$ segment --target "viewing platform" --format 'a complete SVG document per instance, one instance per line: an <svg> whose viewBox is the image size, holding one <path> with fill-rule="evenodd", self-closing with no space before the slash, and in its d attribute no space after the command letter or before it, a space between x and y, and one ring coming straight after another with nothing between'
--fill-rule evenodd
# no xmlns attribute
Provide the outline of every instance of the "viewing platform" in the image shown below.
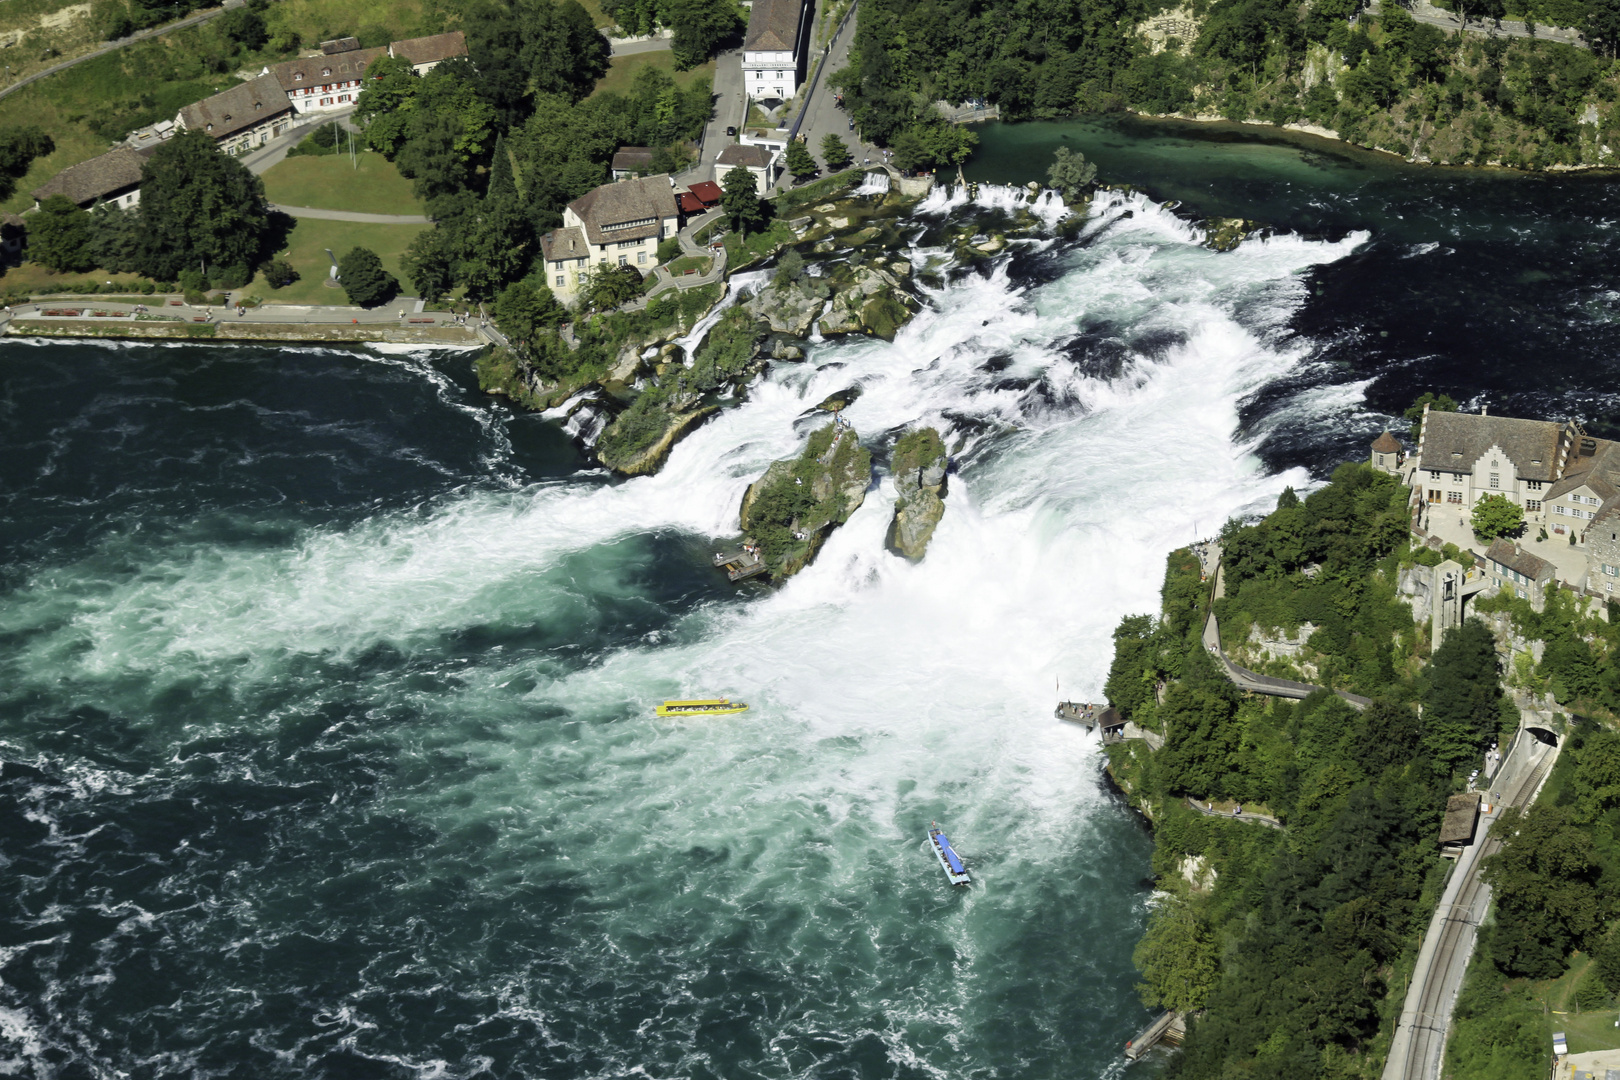
<svg viewBox="0 0 1620 1080"><path fill-rule="evenodd" d="M713 558L715 567L726 570L730 582L738 582L765 572L767 568L756 552L748 550L738 550L731 553L716 553Z"/></svg>
<svg viewBox="0 0 1620 1080"><path fill-rule="evenodd" d="M1134 1038L1126 1043L1125 1056L1131 1060L1137 1060L1154 1046L1161 1042L1178 1047L1186 1036L1185 1017L1181 1013L1168 1011L1162 1014Z"/></svg>

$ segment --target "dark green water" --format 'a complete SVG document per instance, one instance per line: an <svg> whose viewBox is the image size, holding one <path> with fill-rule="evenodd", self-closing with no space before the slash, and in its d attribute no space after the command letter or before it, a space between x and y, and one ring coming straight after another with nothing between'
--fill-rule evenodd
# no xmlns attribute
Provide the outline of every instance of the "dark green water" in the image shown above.
<svg viewBox="0 0 1620 1080"><path fill-rule="evenodd" d="M1613 262L1603 241L1620 208L1609 183L1425 173L1359 157L1116 123L988 129L976 176L1029 179L1063 136L1147 195L1102 195L1080 240L1029 244L954 273L895 342L823 342L681 443L659 476L617 483L589 467L556 420L514 413L476 391L466 355L8 341L0 347L0 996L0 1074L61 1077L1115 1077L1122 1043L1144 1019L1129 958L1147 910L1148 836L1103 785L1096 742L1051 717L1053 695L1098 696L1119 616L1154 605L1165 552L1363 448L1416 392L1430 387L1528 415L1574 411L1602 425L1613 412ZM808 571L780 590L729 587L708 563L751 479L800 445L818 401L855 383L863 393L847 414L881 465L866 502ZM937 424L955 449L947 514L924 562L911 566L883 551L895 495L881 464L899 431ZM1278 233L1221 255L1154 199L1174 198L1196 213L1254 216ZM752 702L743 716L670 723L651 716L658 698L714 693ZM977 878L969 890L949 890L922 839L933 820L947 825ZM987 190L979 206L928 204L919 226L949 214L993 222L1012 192Z"/></svg>

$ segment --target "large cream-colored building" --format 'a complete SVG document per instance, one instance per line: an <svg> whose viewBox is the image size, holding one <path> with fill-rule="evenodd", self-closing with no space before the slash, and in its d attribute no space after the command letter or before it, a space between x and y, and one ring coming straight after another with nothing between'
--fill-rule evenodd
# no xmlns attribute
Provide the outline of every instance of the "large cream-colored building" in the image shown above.
<svg viewBox="0 0 1620 1080"><path fill-rule="evenodd" d="M179 110L175 123L180 130L199 130L211 135L225 153L235 155L247 152L286 132L294 123L294 109L275 74L265 74Z"/></svg>
<svg viewBox="0 0 1620 1080"><path fill-rule="evenodd" d="M582 275L603 266L634 266L644 275L655 269L658 243L677 232L679 225L677 204L670 177L662 176L629 179L603 185L570 203L563 212L563 227L541 237L541 247L549 285L558 298L568 303L578 296Z"/></svg>

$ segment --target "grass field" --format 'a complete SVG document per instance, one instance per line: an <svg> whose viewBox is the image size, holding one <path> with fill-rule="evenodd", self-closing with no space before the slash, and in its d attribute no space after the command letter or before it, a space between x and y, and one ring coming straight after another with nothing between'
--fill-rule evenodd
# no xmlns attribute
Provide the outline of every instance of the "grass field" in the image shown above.
<svg viewBox="0 0 1620 1080"><path fill-rule="evenodd" d="M444 5L423 0L280 0L265 10L264 17L272 38L280 32L295 32L306 47L314 46L323 40L346 36L359 36L363 47L383 46L394 40L431 35L454 28L447 24Z"/></svg>
<svg viewBox="0 0 1620 1080"><path fill-rule="evenodd" d="M289 157L263 174L266 196L270 201L281 205L386 214L423 215L426 207L413 195L411 182L402 176L394 165L377 152L361 152L352 166L349 155Z"/></svg>
<svg viewBox="0 0 1620 1080"><path fill-rule="evenodd" d="M322 283L329 275L330 261L324 249L330 248L339 259L355 245L368 248L378 254L385 268L401 280L401 288L407 293L411 291L400 264L400 257L415 236L429 225L380 225L310 219L301 219L292 233L287 251L278 256L290 262L300 274L300 280L279 290L272 289L257 275L246 291L270 303L303 304L347 304L341 288L328 288Z"/></svg>
<svg viewBox="0 0 1620 1080"><path fill-rule="evenodd" d="M55 292L62 284L75 284L89 281L126 283L142 281L141 275L130 273L108 273L97 269L86 273L57 273L35 263L23 263L22 265L8 268L0 279L0 291L25 291L35 294ZM140 297L134 297L135 302L140 302Z"/></svg>
<svg viewBox="0 0 1620 1080"><path fill-rule="evenodd" d="M647 67L659 67L671 74L677 86L685 88L700 76L706 76L713 80L716 62L712 61L685 72L676 72L672 53L666 49L611 58L609 71L597 83L592 95L612 92L623 94L628 94L638 73Z"/></svg>

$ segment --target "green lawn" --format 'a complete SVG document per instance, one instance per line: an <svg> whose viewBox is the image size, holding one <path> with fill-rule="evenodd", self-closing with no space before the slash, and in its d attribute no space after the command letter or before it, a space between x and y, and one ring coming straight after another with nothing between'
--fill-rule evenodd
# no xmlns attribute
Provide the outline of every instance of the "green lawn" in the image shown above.
<svg viewBox="0 0 1620 1080"><path fill-rule="evenodd" d="M400 278L402 291L412 291L400 267L400 257L415 236L429 225L382 225L310 219L301 219L292 233L286 253L278 253L298 270L301 279L279 290L269 288L261 276L257 276L247 291L268 303L303 304L347 304L342 288L328 288L323 283L328 276L330 263L324 249L330 248L339 259L354 246L368 247L379 255L385 268Z"/></svg>
<svg viewBox="0 0 1620 1080"><path fill-rule="evenodd" d="M630 92L635 78L639 72L649 67L662 68L672 76L677 86L684 89L700 76L707 76L712 81L715 69L715 62L711 61L685 72L676 71L672 53L666 49L651 52L612 57L608 71L597 83L592 95L612 92L626 95Z"/></svg>
<svg viewBox="0 0 1620 1080"><path fill-rule="evenodd" d="M425 207L413 194L411 182L402 176L394 165L377 152L359 152L352 164L349 154L289 157L263 174L266 196L270 201L281 205L404 215L424 215Z"/></svg>

